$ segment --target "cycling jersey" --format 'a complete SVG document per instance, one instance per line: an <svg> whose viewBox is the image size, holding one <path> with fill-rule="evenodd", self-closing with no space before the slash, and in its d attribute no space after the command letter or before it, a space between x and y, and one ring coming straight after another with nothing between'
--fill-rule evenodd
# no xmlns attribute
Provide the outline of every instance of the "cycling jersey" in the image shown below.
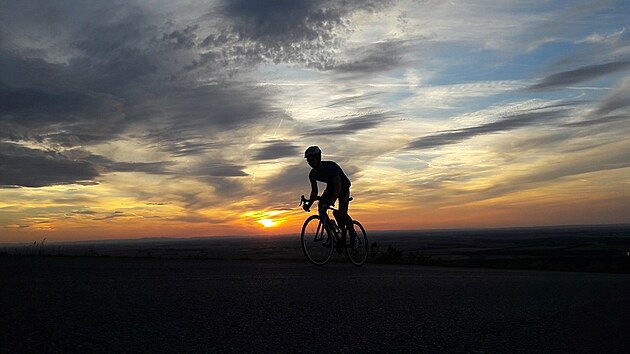
<svg viewBox="0 0 630 354"><path fill-rule="evenodd" d="M347 176L344 173L340 166L336 163L332 161L321 161L318 167L312 170L309 174L309 180L314 183L316 181L323 182L327 184L327 189L332 187L332 182L334 177L339 175L341 186L341 191L349 190L351 183Z"/></svg>

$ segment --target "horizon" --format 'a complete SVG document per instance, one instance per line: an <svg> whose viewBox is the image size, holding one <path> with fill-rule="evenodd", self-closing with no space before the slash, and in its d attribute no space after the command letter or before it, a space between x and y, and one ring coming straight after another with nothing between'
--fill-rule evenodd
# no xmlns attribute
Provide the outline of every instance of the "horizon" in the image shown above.
<svg viewBox="0 0 630 354"><path fill-rule="evenodd" d="M318 145L323 151L322 159L337 161L352 182L349 214L370 230L424 230L550 227L561 225L625 225L630 223L630 74L630 3L621 1L494 2L416 2L409 0L294 1L216 0L202 4L189 0L171 2L34 0L0 3L0 243L25 243L138 238L235 235L262 236L298 233L307 214L298 206L300 194L309 195L308 167L302 156L307 146Z"/></svg>
<svg viewBox="0 0 630 354"><path fill-rule="evenodd" d="M617 228L630 229L630 224L626 223L619 224L587 224L532 226L498 227L493 227L438 229L414 229L392 230L370 230L367 235L380 237L385 236L413 237L418 235L409 236L404 234L419 233L417 234L434 233L459 233L484 232L497 232L504 231L509 232L531 230L560 230L566 232L574 229L579 230L585 230ZM0 247L21 246L30 246L35 242L39 246L46 244L85 244L105 242L114 244L118 242L123 243L163 241L188 241L222 239L236 239L240 238L251 239L262 239L285 238L300 236L298 232L293 233L282 234L250 235L224 235L172 236L151 236L131 238L111 238L52 241L48 242L47 238L39 240L23 242L10 242L4 243L0 242ZM393 235L397 233L401 233L401 235Z"/></svg>

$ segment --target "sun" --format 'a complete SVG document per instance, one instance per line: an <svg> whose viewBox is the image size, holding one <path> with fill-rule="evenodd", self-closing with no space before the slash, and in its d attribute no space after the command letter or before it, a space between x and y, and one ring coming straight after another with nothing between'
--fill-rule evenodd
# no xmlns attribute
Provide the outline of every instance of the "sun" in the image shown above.
<svg viewBox="0 0 630 354"><path fill-rule="evenodd" d="M270 219L261 219L257 221L265 227L265 228L269 228L274 226L278 223Z"/></svg>

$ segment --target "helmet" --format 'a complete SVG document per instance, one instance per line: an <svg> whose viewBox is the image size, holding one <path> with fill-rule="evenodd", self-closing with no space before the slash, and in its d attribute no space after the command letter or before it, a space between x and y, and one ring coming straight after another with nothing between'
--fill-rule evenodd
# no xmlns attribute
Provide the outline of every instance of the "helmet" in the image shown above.
<svg viewBox="0 0 630 354"><path fill-rule="evenodd" d="M316 155L320 155L321 153L321 151L319 147L315 146L312 146L305 150L304 157L306 158L309 156Z"/></svg>

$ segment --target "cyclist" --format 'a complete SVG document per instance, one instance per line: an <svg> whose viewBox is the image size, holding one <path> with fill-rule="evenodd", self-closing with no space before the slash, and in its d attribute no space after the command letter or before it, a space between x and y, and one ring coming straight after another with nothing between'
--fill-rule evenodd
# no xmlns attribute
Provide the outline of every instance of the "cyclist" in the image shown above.
<svg viewBox="0 0 630 354"><path fill-rule="evenodd" d="M317 197L318 191L317 181L326 183L325 191L322 193L318 207L320 215L326 212L329 205L334 205L336 199L339 199L338 210L334 211L333 214L339 226L349 231L352 248L356 250L358 246L356 235L351 218L348 213L351 182L338 164L332 161L321 161L321 151L319 147L315 146L311 146L305 151L304 156L312 169L309 174L309 178L311 186L311 191L308 203L303 205L304 211L310 211L310 207ZM322 244L326 247L330 247L332 241L330 237Z"/></svg>

